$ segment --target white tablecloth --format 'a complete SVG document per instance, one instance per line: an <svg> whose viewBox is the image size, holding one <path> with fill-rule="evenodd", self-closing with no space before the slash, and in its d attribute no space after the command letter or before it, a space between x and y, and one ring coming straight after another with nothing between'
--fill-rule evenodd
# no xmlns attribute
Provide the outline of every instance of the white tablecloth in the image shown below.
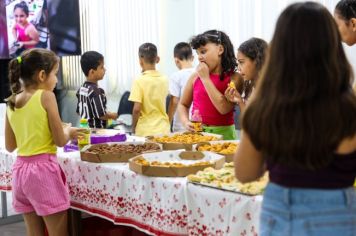
<svg viewBox="0 0 356 236"><path fill-rule="evenodd" d="M188 183L186 192L187 196L188 220L188 235L209 235L213 236L226 235L237 235L241 236L250 235L258 235L259 219L260 209L262 200L262 196L248 196L218 189L215 189L194 184Z"/></svg>
<svg viewBox="0 0 356 236"><path fill-rule="evenodd" d="M14 153L8 153L5 149L5 141L4 136L0 136L0 191L10 191L11 189L11 180L12 182L11 173L11 168L14 162L15 162L16 156Z"/></svg>
<svg viewBox="0 0 356 236"><path fill-rule="evenodd" d="M101 164L82 162L79 157L79 152L65 153L59 148L58 155L58 160L67 178L71 197L71 207L109 220L118 224L131 225L145 232L158 235L257 235L259 224L259 216L262 196L252 197L226 191L199 186L187 182L185 178L163 178L142 176L129 170L128 164L114 163L105 163ZM8 154L3 147L3 136L0 140L0 190L11 190L11 166L15 159L15 154Z"/></svg>
<svg viewBox="0 0 356 236"><path fill-rule="evenodd" d="M70 191L71 199L71 207L101 216L116 223L132 225L158 235L183 235L187 234L187 208L185 202L186 178L156 178L139 175L129 170L128 164L114 163L107 163L99 164L84 162L80 161L78 153L59 153L58 158L61 166L66 176Z"/></svg>

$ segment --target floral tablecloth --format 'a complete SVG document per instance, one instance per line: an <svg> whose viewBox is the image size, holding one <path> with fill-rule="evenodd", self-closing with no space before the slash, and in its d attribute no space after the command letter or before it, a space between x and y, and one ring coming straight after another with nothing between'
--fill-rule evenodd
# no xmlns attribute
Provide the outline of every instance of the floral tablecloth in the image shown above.
<svg viewBox="0 0 356 236"><path fill-rule="evenodd" d="M259 223L259 215L262 200L261 196L253 197L216 189L196 185L187 182L186 178L163 178L142 176L129 170L128 164L116 163L105 163L99 164L80 161L79 152L66 153L59 149L58 154L58 160L66 176L70 191L72 208L107 219L118 224L130 225L148 233L158 235L257 235ZM8 154L3 147L3 139L0 139L0 191L11 190L11 167L16 157L15 154Z"/></svg>
<svg viewBox="0 0 356 236"><path fill-rule="evenodd" d="M12 153L8 153L5 149L5 141L4 136L0 136L0 191L10 191L11 189L11 183L12 179L11 174L11 168L16 159L16 155Z"/></svg>
<svg viewBox="0 0 356 236"><path fill-rule="evenodd" d="M234 235L244 236L249 235L258 236L259 217L262 200L262 196L248 196L218 189L215 189L194 184L188 182L186 194L188 213L188 235L209 235L213 236Z"/></svg>
<svg viewBox="0 0 356 236"><path fill-rule="evenodd" d="M74 208L103 217L116 223L131 225L157 235L187 235L187 208L185 198L186 178L166 178L148 177L137 174L129 170L128 164L116 163L104 163L100 164L84 162L80 161L77 153L60 153L58 155L60 164L66 176L70 191L72 208Z"/></svg>

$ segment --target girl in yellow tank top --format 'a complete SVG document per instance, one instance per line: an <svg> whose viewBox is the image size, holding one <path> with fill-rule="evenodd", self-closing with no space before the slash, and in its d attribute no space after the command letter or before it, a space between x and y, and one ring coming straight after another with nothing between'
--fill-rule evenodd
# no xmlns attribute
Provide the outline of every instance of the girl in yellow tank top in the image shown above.
<svg viewBox="0 0 356 236"><path fill-rule="evenodd" d="M10 153L17 148L18 156L13 168L13 205L15 210L23 214L29 232L39 235L43 235L43 223L44 221L50 235L67 235L67 210L70 206L68 188L65 182L61 177L62 172L56 160L56 146L64 146L69 140L77 137L78 130L69 126L63 127L59 114L55 96L53 90L57 82L56 74L59 66L59 58L51 51L44 49L30 49L25 51L18 57L9 62L9 77L12 94L7 100L7 112L5 122L5 142L6 148ZM23 182L32 183L31 188L23 184ZM26 171L33 166L37 168L27 172ZM58 173L50 175L54 168ZM48 202L54 202L52 206L48 206ZM28 169L21 168L26 165ZM24 178L24 173L29 173ZM52 193L58 193L54 197Z"/></svg>

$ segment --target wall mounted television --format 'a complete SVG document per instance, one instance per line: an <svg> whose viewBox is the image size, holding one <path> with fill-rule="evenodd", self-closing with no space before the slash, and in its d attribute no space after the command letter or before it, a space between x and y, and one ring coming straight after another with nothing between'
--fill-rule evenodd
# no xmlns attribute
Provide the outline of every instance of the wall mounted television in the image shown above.
<svg viewBox="0 0 356 236"><path fill-rule="evenodd" d="M58 56L77 55L81 55L80 19L79 4L79 0L0 0L0 59L8 59L18 56L21 52L27 48L35 47L46 48L55 52Z"/></svg>

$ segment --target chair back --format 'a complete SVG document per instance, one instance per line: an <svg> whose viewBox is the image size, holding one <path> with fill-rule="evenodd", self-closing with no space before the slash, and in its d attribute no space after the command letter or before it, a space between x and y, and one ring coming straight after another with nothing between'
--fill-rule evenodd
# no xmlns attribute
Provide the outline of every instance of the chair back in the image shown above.
<svg viewBox="0 0 356 236"><path fill-rule="evenodd" d="M125 91L120 100L119 106L118 109L118 113L119 115L126 114L132 114L134 103L128 100L129 96L130 96L130 92L129 91Z"/></svg>

